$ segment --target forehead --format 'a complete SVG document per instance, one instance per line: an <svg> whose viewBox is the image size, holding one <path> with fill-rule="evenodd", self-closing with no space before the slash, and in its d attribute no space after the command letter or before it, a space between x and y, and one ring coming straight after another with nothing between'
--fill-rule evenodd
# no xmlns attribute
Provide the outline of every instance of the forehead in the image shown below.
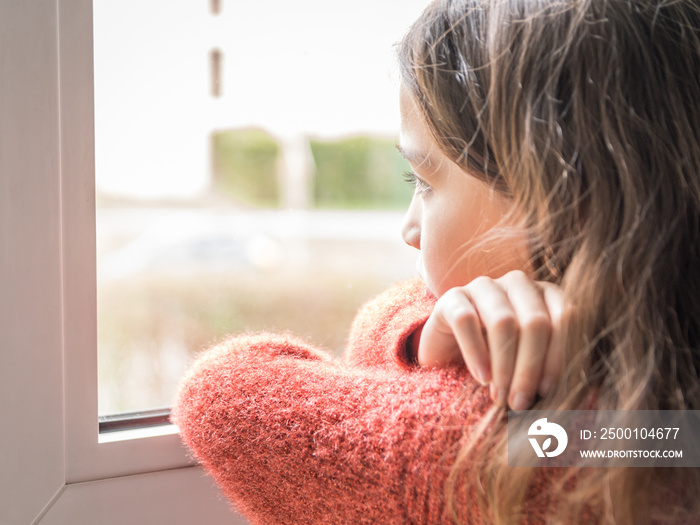
<svg viewBox="0 0 700 525"><path fill-rule="evenodd" d="M402 84L400 90L399 95L401 119L402 128L404 128L406 124L413 124L424 125L424 119L421 113L421 111L415 99L415 97L407 87Z"/></svg>
<svg viewBox="0 0 700 525"><path fill-rule="evenodd" d="M398 150L413 166L434 164L434 156L439 155L439 151L431 135L422 113L412 94L406 87L402 85L400 95L401 127Z"/></svg>

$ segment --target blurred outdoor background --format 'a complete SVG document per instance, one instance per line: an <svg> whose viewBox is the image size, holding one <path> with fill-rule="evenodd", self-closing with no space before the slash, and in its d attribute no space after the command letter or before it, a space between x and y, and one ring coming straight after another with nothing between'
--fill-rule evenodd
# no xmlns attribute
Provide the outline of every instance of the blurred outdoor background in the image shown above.
<svg viewBox="0 0 700 525"><path fill-rule="evenodd" d="M408 166L395 150L399 127L398 78L394 47L427 0L296 0L94 0L98 288L99 412L103 415L170 406L179 379L199 352L232 333L251 331L290 331L339 356L357 307L391 284L414 275L416 252L402 242L399 227L413 189L402 178Z"/></svg>

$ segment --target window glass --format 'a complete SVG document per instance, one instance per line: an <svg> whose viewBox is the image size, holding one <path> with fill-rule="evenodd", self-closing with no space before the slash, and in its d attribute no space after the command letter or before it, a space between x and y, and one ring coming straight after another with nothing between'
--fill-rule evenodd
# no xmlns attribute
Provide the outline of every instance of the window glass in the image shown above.
<svg viewBox="0 0 700 525"><path fill-rule="evenodd" d="M101 415L169 406L179 379L198 352L233 332L289 330L336 354L341 354L353 315L363 302L392 283L414 275L415 253L400 240L400 221L412 190L401 178L408 168L395 150L398 130L398 84L393 47L426 1L243 0L191 1L154 0L94 0L98 292L99 411Z"/></svg>

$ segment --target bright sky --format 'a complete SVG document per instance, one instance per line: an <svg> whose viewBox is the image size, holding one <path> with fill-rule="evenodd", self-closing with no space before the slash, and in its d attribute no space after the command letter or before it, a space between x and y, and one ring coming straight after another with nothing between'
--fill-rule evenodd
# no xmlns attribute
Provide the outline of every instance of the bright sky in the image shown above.
<svg viewBox="0 0 700 525"><path fill-rule="evenodd" d="M175 193L185 194L205 185L209 167L209 135L212 130L246 126L261 127L276 135L303 134L333 136L357 133L397 135L399 124L397 72L394 45L428 2L422 0L221 0L222 12L217 17L210 12L210 0L94 0L96 148L98 188L124 194L151 179L153 195L168 187ZM214 100L210 95L210 53L214 48L223 51L223 97Z"/></svg>
<svg viewBox="0 0 700 525"><path fill-rule="evenodd" d="M216 102L214 120L221 126L255 123L284 130L301 130L314 133L341 133L351 130L393 132L398 128L397 79L393 46L426 4L427 0L223 0L220 16L210 14L208 0L95 0L96 75L103 89L113 88L119 97L127 95L133 100L168 96L167 91L181 94L170 110L188 115L185 96L191 96L195 108L208 95L209 75L207 57L211 48L221 48L224 54L224 97ZM170 80L165 91L161 83Z"/></svg>
<svg viewBox="0 0 700 525"><path fill-rule="evenodd" d="M394 45L426 4L426 0L342 0L256 1L228 2L225 7L230 12L231 30L224 33L231 43L226 65L228 76L227 92L235 92L237 104L232 105L233 113L245 120L263 119L280 127L301 127L308 131L327 133L342 133L350 129L395 133L398 128L397 77L395 65ZM234 79L236 72L241 72L240 82Z"/></svg>

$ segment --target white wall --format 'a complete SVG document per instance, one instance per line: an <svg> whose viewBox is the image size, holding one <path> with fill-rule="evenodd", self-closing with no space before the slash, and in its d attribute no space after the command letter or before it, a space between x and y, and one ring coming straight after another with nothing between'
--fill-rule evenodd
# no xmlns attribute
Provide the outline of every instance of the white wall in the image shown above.
<svg viewBox="0 0 700 525"><path fill-rule="evenodd" d="M0 380L0 523L10 525L27 525L63 485L63 431L62 376L55 372L62 367L60 226L59 125L56 4L51 1L18 2L11 0L0 0L0 347L1 351Z"/></svg>

